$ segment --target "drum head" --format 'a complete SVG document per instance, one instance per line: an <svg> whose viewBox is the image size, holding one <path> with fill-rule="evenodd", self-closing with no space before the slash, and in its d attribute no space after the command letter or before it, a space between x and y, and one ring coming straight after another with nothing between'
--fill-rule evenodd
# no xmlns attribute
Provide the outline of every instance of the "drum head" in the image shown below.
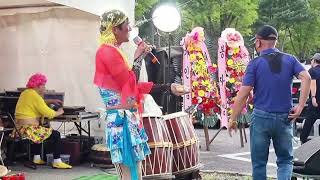
<svg viewBox="0 0 320 180"><path fill-rule="evenodd" d="M2 177L8 174L8 170L5 166L1 165L0 166L0 177Z"/></svg>

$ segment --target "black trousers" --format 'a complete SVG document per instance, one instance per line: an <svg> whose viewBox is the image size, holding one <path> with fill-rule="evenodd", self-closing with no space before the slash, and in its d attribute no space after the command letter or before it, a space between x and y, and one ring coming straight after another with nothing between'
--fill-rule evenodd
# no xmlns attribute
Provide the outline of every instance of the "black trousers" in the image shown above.
<svg viewBox="0 0 320 180"><path fill-rule="evenodd" d="M307 142L310 132L313 127L313 125L317 119L320 119L320 107L314 107L310 101L309 100L308 106L306 118L302 131L300 135L300 141L303 143Z"/></svg>
<svg viewBox="0 0 320 180"><path fill-rule="evenodd" d="M52 130L52 134L50 136L46 141L49 140L51 144L52 142L53 152L53 158L56 159L60 158L61 150L61 139L60 132L56 131L57 130ZM41 153L41 144L39 144L33 143L35 144L31 144L31 153L34 155L40 155Z"/></svg>

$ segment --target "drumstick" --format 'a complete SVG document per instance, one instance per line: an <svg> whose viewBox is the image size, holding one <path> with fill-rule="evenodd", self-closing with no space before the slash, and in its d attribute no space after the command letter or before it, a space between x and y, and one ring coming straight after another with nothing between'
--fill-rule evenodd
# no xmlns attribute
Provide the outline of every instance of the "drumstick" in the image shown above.
<svg viewBox="0 0 320 180"><path fill-rule="evenodd" d="M155 63L161 64L160 63L156 56L151 52L148 53L152 56L152 61L151 59L152 63L156 64Z"/></svg>
<svg viewBox="0 0 320 180"><path fill-rule="evenodd" d="M192 117L193 115L196 111L198 107L202 102L202 98L201 97L197 97L198 102L197 103L194 107L194 108L189 111L189 113L186 109L186 112L190 114Z"/></svg>

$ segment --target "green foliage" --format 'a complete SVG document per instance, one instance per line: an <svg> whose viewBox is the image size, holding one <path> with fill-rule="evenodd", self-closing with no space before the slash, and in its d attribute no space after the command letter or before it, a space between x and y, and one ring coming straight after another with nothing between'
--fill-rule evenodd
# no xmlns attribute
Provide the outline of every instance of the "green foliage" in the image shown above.
<svg viewBox="0 0 320 180"><path fill-rule="evenodd" d="M136 0L135 7L135 18L138 19L142 19L143 15L146 13L150 12L150 11L154 5L159 1L157 0Z"/></svg>
<svg viewBox="0 0 320 180"><path fill-rule="evenodd" d="M259 7L259 17L257 25L262 24L270 24L275 26L279 30L280 38L279 43L279 47L284 50L297 56L299 59L304 60L311 56L320 46L319 35L320 31L319 20L320 22L319 16L320 4L319 0L288 0L284 1L280 0L260 0Z"/></svg>
<svg viewBox="0 0 320 180"><path fill-rule="evenodd" d="M179 34L184 34L192 29L193 27L200 26L204 28L208 37L215 42L225 28L230 27L235 28L245 36L252 36L258 26L265 24L269 24L275 26L279 32L279 48L287 52L295 55L302 60L309 58L314 53L320 50L320 0L190 0L136 0L136 18L141 19L143 15L150 15L150 12L157 3L168 2L176 3L180 9L182 17L182 27ZM151 18L147 16L145 18Z"/></svg>
<svg viewBox="0 0 320 180"><path fill-rule="evenodd" d="M318 0L312 0L314 1L310 1L311 6L309 12L311 15L309 19L303 22L299 23L294 23L292 27L289 36L290 34L290 42L291 42L287 49L291 50L294 53L301 59L307 59L311 57L313 53L320 49L320 35L319 37L320 31L320 4Z"/></svg>
<svg viewBox="0 0 320 180"><path fill-rule="evenodd" d="M277 27L278 28L291 26L294 23L301 22L306 20L311 16L308 12L309 7L308 0L285 0L287 1L279 0L260 0L259 5L259 18L258 22L261 24L271 24Z"/></svg>
<svg viewBox="0 0 320 180"><path fill-rule="evenodd" d="M191 29L196 26L200 26L204 27L206 31L217 38L224 29L228 27L232 27L237 29L246 36L252 32L250 27L256 20L258 16L257 12L258 4L257 0L199 0L195 1L195 0L184 6L182 10L183 20L183 28L190 30ZM180 2L182 3L185 1L181 0Z"/></svg>

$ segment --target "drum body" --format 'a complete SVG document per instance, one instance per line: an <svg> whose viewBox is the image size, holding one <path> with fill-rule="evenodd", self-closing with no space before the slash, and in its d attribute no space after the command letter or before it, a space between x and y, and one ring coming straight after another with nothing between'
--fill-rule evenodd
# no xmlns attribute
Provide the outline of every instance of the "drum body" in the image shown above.
<svg viewBox="0 0 320 180"><path fill-rule="evenodd" d="M142 164L142 175L146 178L157 179L157 177L161 178L168 177L168 178L172 177L172 160L173 146L170 140L168 129L160 117L152 117L148 116L143 118L143 123L146 133L148 137L148 144L151 150L151 154L146 157Z"/></svg>
<svg viewBox="0 0 320 180"><path fill-rule="evenodd" d="M167 126L173 146L173 164L172 171L173 175L179 176L185 174L191 173L195 171L198 171L199 167L199 141L196 135L195 130L192 123L192 120L186 112L182 112L175 113L163 116L163 120L164 120Z"/></svg>
<svg viewBox="0 0 320 180"><path fill-rule="evenodd" d="M111 157L110 152L107 148L105 144L95 144L91 149L90 156L89 156L92 163L91 165L94 166L104 168L112 168L115 166L112 164L112 160Z"/></svg>

